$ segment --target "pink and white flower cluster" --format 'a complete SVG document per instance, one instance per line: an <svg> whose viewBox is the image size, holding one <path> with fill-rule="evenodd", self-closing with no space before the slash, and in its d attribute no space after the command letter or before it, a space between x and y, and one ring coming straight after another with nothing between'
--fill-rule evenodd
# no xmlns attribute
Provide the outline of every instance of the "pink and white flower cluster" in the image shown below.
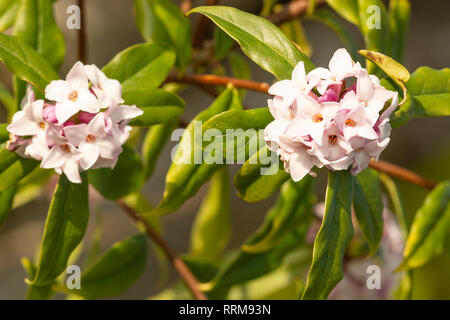
<svg viewBox="0 0 450 320"><path fill-rule="evenodd" d="M134 106L123 105L121 86L117 80L107 78L105 74L94 65L87 65L77 62L67 75L66 80L59 80L53 81L45 88L45 100L35 98L33 90L29 87L21 110L16 113L7 129L11 134L11 139L8 144L9 150L14 151L23 156L41 161L41 168L53 169L59 174L64 173L72 183L81 183L80 171L91 169L107 167L113 168L122 150L122 146L128 138L131 127L127 125L131 119L141 115L143 111Z"/></svg>
<svg viewBox="0 0 450 320"><path fill-rule="evenodd" d="M353 176L367 168L371 159L377 160L390 141L390 130L389 117L398 105L398 94L381 86L378 77L369 74L359 63L354 63L345 49L338 49L330 60L328 69L319 67L306 74L303 62L299 63L294 69L291 80L282 80L272 85L268 92L276 97L267 101L274 120L265 128L265 139L270 150L279 154L284 162L286 171L290 173L294 181L301 180L307 173L314 174L311 170L315 166L320 168L324 166L332 170L344 170L350 167Z"/></svg>

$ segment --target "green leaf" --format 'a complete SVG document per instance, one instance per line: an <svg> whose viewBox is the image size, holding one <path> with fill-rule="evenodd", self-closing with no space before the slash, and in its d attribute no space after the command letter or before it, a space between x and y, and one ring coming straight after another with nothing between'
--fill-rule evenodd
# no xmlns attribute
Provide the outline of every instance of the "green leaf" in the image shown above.
<svg viewBox="0 0 450 320"><path fill-rule="evenodd" d="M402 62L403 58L405 44L406 42L407 32L409 24L410 12L411 9L409 0L391 0L389 3L389 20L390 32L389 43L390 55L396 60Z"/></svg>
<svg viewBox="0 0 450 320"><path fill-rule="evenodd" d="M0 144L3 143L9 139L9 133L6 129L7 125L6 123L2 123L1 125L0 123Z"/></svg>
<svg viewBox="0 0 450 320"><path fill-rule="evenodd" d="M4 0L0 2L0 32L4 31L13 25L16 17L16 15L20 5L20 1L16 0Z"/></svg>
<svg viewBox="0 0 450 320"><path fill-rule="evenodd" d="M412 75L406 85L412 96L413 104L412 109L415 116L450 116L450 68L445 68L440 70L436 70L428 67L419 67Z"/></svg>
<svg viewBox="0 0 450 320"><path fill-rule="evenodd" d="M11 209L15 193L16 193L16 186L14 186L0 193L0 227L1 227Z"/></svg>
<svg viewBox="0 0 450 320"><path fill-rule="evenodd" d="M166 189L162 200L158 206L152 212L153 215L162 215L170 213L179 208L184 202L195 194L203 184L207 181L220 165L217 162L209 164L204 161L204 156L209 157L210 155L202 151L201 145L202 135L202 122L206 121L212 117L231 108L241 107L240 99L238 91L234 88L230 87L223 92L214 102L212 105L197 115L187 127L182 136L173 158L173 162L166 176Z"/></svg>
<svg viewBox="0 0 450 320"><path fill-rule="evenodd" d="M8 90L1 84L0 85L0 101L3 105L4 106L7 113L7 118L9 122L12 118L12 115L15 113L16 109L15 105L14 98Z"/></svg>
<svg viewBox="0 0 450 320"><path fill-rule="evenodd" d="M358 0L359 15L360 21L359 27L364 37L366 49L372 51L387 52L387 42L389 35L389 24L387 12L382 0ZM377 70L374 65L368 61L367 66L369 73L373 73Z"/></svg>
<svg viewBox="0 0 450 320"><path fill-rule="evenodd" d="M285 35L291 40L298 45L299 45L302 51L306 56L310 57L313 51L312 46L308 39L304 28L302 23L300 19L294 19L284 23L279 26Z"/></svg>
<svg viewBox="0 0 450 320"><path fill-rule="evenodd" d="M312 215L312 207L315 201L315 197L313 191L313 178L308 176L296 183L291 180L284 183L275 206L270 209L271 212L267 214L274 217L270 222L269 231L257 241L249 245L244 245L242 248L245 252L256 253L269 250L273 247L288 234L296 229L302 227L308 229Z"/></svg>
<svg viewBox="0 0 450 320"><path fill-rule="evenodd" d="M152 43L134 45L120 52L102 69L108 77L115 79L121 82L122 88L123 98L128 105L128 99L138 99L138 95L147 90L151 90L156 88L165 80L175 61L175 54L170 50L160 45Z"/></svg>
<svg viewBox="0 0 450 320"><path fill-rule="evenodd" d="M397 270L405 270L422 266L443 252L450 225L450 181L446 181L441 183L429 193L424 202L417 212L410 230L403 254L404 258L401 264Z"/></svg>
<svg viewBox="0 0 450 320"><path fill-rule="evenodd" d="M404 210L403 201L400 192L397 187L395 181L385 174L381 173L379 175L380 180L384 186L389 197L392 207L392 209L396 216L401 230L406 239L408 232L408 228L405 209Z"/></svg>
<svg viewBox="0 0 450 320"><path fill-rule="evenodd" d="M359 15L358 10L358 0L326 0L326 3L331 7L339 14L344 18L350 22L358 26L360 23Z"/></svg>
<svg viewBox="0 0 450 320"><path fill-rule="evenodd" d="M231 235L230 206L230 192L228 172L227 167L222 167L212 176L210 188L202 203L193 225L191 233L191 251L193 255L208 261L217 261L227 245Z"/></svg>
<svg viewBox="0 0 450 320"><path fill-rule="evenodd" d="M374 254L378 248L383 231L383 215L382 217L383 208L382 193L381 193L378 174L375 170L368 168L357 175L356 179L354 179L353 201L354 211L359 224L368 242L371 249L371 254Z"/></svg>
<svg viewBox="0 0 450 320"><path fill-rule="evenodd" d="M265 147L249 158L234 177L234 184L240 197L248 202L257 202L266 199L279 189L284 182L290 178L289 174L283 169L283 164L279 160L277 155L268 151L267 147ZM267 156L267 154L271 154L271 156Z"/></svg>
<svg viewBox="0 0 450 320"><path fill-rule="evenodd" d="M44 286L52 283L66 268L68 260L71 254L80 243L85 233L89 218L88 187L87 176L82 174L83 183L79 184L71 184L63 174L60 178L56 189L49 210L41 243L40 256L36 274L31 284L38 286Z"/></svg>
<svg viewBox="0 0 450 320"><path fill-rule="evenodd" d="M234 41L230 36L221 29L217 27L214 30L213 37L215 46L214 55L215 59L219 61L226 57L233 47Z"/></svg>
<svg viewBox="0 0 450 320"><path fill-rule="evenodd" d="M46 300L51 298L54 293L51 287L51 285L41 286L29 285L26 295L26 300ZM34 279L37 269L36 265L32 261L27 258L22 258L21 261L23 267L28 275L29 279Z"/></svg>
<svg viewBox="0 0 450 320"><path fill-rule="evenodd" d="M201 13L208 17L234 39L239 43L244 53L262 68L273 74L280 79L290 79L293 69L299 61L304 61L306 70L309 71L313 69L314 65L307 56L300 52L290 40L275 26L263 18L239 10L231 7L219 6L202 6L192 10L187 14L196 13Z"/></svg>
<svg viewBox="0 0 450 320"><path fill-rule="evenodd" d="M106 198L112 200L117 200L140 190L145 181L144 166L138 153L133 150L130 146L124 144L123 150L114 169L104 168L93 170L89 170L89 182Z"/></svg>
<svg viewBox="0 0 450 320"><path fill-rule="evenodd" d="M212 142L204 141L202 147L203 149L223 146L223 158L228 164L237 162L243 164L248 157L254 154L265 145L263 134L263 130L273 119L273 118L268 108L257 108L246 110L231 110L223 112L213 117L204 123L202 130L204 132L215 130L215 138Z"/></svg>
<svg viewBox="0 0 450 320"><path fill-rule="evenodd" d="M151 90L134 90L132 95L128 94L126 102L131 105L135 105L144 111L144 114L132 120L130 124L134 126L149 126L171 122L178 118L184 111L185 105L184 101L174 93L160 89L155 89Z"/></svg>
<svg viewBox="0 0 450 320"><path fill-rule="evenodd" d="M144 139L142 146L142 154L145 170L145 176L146 178L150 177L154 170L159 156L170 137L173 131L177 126L177 121L173 121L175 122L165 124L157 125L150 127Z"/></svg>
<svg viewBox="0 0 450 320"><path fill-rule="evenodd" d="M357 53L356 46L353 40L351 35L346 28L342 25L341 21L332 11L325 9L319 9L314 12L314 14L306 18L313 20L321 22L326 25L330 28L337 34L341 41L350 53L353 59L357 59Z"/></svg>
<svg viewBox="0 0 450 320"><path fill-rule="evenodd" d="M405 83L410 79L410 75L407 69L402 65L390 57L378 52L365 50L359 50L358 52L365 57L374 63L379 67L392 79L401 86Z"/></svg>
<svg viewBox="0 0 450 320"><path fill-rule="evenodd" d="M273 247L263 252L251 253L240 250L220 268L218 273L212 281L204 284L201 288L206 291L213 291L249 281L258 278L275 270L283 263L283 258L291 251L298 248L303 244L308 226L301 226L298 230L294 230L286 235ZM254 243L258 242L269 230L274 217L273 213L269 213L264 222L263 226L246 242L245 246L250 246Z"/></svg>
<svg viewBox="0 0 450 320"><path fill-rule="evenodd" d="M147 241L145 234L138 234L116 243L81 275L81 290L74 290L76 294L80 295L87 299L95 299L111 297L118 295L123 292L133 284L142 274L145 268L147 249Z"/></svg>
<svg viewBox="0 0 450 320"><path fill-rule="evenodd" d="M343 258L348 245L353 236L353 229L351 217L351 209L353 178L349 171L341 171L333 172L329 171L328 182L325 201L325 212L321 227L317 235L314 243L313 260L308 276L305 290L302 295L302 300L326 299L335 286L343 279Z"/></svg>
<svg viewBox="0 0 450 320"><path fill-rule="evenodd" d="M190 61L191 55L191 25L189 21L183 14L178 7L171 2L166 0L135 0L135 8L136 22L141 33L146 41L151 42L163 43L169 45L174 48L177 54L177 65L179 69L184 69Z"/></svg>
<svg viewBox="0 0 450 320"><path fill-rule="evenodd" d="M32 84L43 93L46 86L49 82L58 78L58 76L54 70L43 57L27 44L13 36L10 36L0 33L0 59L11 72L19 78Z"/></svg>
<svg viewBox="0 0 450 320"><path fill-rule="evenodd" d="M53 0L21 0L21 4L17 14L14 26L14 35L27 43L46 59L49 64L57 71L60 67L65 55L65 42L63 34L57 25L53 13Z"/></svg>
<svg viewBox="0 0 450 320"><path fill-rule="evenodd" d="M33 159L28 159L19 157L16 153L11 152L5 149L0 149L0 193L12 187L29 174L38 166L39 162Z"/></svg>

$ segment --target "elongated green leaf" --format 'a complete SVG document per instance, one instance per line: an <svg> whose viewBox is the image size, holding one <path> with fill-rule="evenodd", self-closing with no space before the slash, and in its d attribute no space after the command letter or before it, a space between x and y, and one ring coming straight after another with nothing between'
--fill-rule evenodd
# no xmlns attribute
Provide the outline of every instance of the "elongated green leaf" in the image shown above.
<svg viewBox="0 0 450 320"><path fill-rule="evenodd" d="M81 289L74 292L88 299L96 299L116 296L123 292L133 284L141 275L145 269L147 248L146 237L144 234L138 234L116 243L90 267L81 275Z"/></svg>
<svg viewBox="0 0 450 320"><path fill-rule="evenodd" d="M242 164L251 156L265 145L263 134L263 130L273 119L268 108L257 108L246 110L232 110L220 113L205 122L202 128L202 132L215 131L214 140L210 143L206 138L203 142L202 148L206 149L218 147L219 149L223 144L223 158L228 164L236 162Z"/></svg>
<svg viewBox="0 0 450 320"><path fill-rule="evenodd" d="M54 70L43 57L27 44L13 36L10 36L0 33L0 59L12 73L21 79L31 83L42 92L44 92L46 86L49 82L58 78L58 76Z"/></svg>
<svg viewBox="0 0 450 320"><path fill-rule="evenodd" d="M65 43L63 34L57 25L53 13L53 0L21 0L21 4L17 14L14 26L14 35L27 43L39 53L46 58L47 62L56 70L58 70L65 56Z"/></svg>
<svg viewBox="0 0 450 320"><path fill-rule="evenodd" d="M390 57L378 52L365 50L359 50L359 53L374 63L379 67L392 79L401 86L405 83L410 79L410 75L407 69L402 65Z"/></svg>
<svg viewBox="0 0 450 320"><path fill-rule="evenodd" d="M152 126L148 131L144 139L142 147L142 154L145 170L145 174L146 178L150 177L154 170L159 156L170 137L173 131L177 126L177 121L173 121L175 122L170 123Z"/></svg>
<svg viewBox="0 0 450 320"><path fill-rule="evenodd" d="M211 106L197 115L188 126L184 132L179 143L178 148L173 157L173 162L166 176L166 189L163 198L158 207L153 210L151 214L158 215L162 215L172 212L181 206L184 201L193 196L206 181L207 181L221 164L212 160L209 165L205 160L211 156L202 150L201 146L202 132L202 122L207 120L214 116L231 108L242 108L238 91L234 88L230 87L221 94L214 102Z"/></svg>
<svg viewBox="0 0 450 320"><path fill-rule="evenodd" d="M360 23L359 15L358 10L358 0L326 0L326 3L331 7L339 14L344 18L350 22L358 26Z"/></svg>
<svg viewBox="0 0 450 320"><path fill-rule="evenodd" d="M8 214L11 209L14 197L16 190L16 186L14 186L0 193L0 228L1 226L5 220Z"/></svg>
<svg viewBox="0 0 450 320"><path fill-rule="evenodd" d="M135 0L135 12L137 25L142 35L146 41L168 44L174 48L177 54L177 66L182 69L186 67L190 60L191 54L191 25L188 19L182 14L179 8L170 1L164 0Z"/></svg>
<svg viewBox="0 0 450 320"><path fill-rule="evenodd" d="M4 106L7 113L7 117L9 121L11 120L12 116L15 112L16 110L15 105L14 98L8 90L1 84L0 85L0 101L3 105Z"/></svg>
<svg viewBox="0 0 450 320"><path fill-rule="evenodd" d="M411 9L409 0L391 0L389 3L389 15L390 37L389 47L390 51L390 56L396 60L402 62L409 22L410 12Z"/></svg>
<svg viewBox="0 0 450 320"><path fill-rule="evenodd" d="M325 201L325 212L321 227L317 235L314 243L313 260L308 276L306 287L302 295L302 300L321 299L326 299L331 291L343 279L343 258L348 245L353 236L353 229L351 217L351 207L353 179L349 171L345 171L329 172L329 173L327 189Z"/></svg>
<svg viewBox="0 0 450 320"><path fill-rule="evenodd" d="M430 192L422 206L417 212L410 230L403 254L404 258L398 270L403 270L420 267L443 252L450 226L450 180L439 184L435 189Z"/></svg>
<svg viewBox="0 0 450 320"><path fill-rule="evenodd" d="M175 54L170 50L160 45L152 43L138 44L130 47L119 53L102 69L108 77L121 81L124 101L129 104L128 99L138 99L138 95L147 90L155 89L164 81L173 65L175 60Z"/></svg>
<svg viewBox="0 0 450 320"><path fill-rule="evenodd" d="M26 297L27 300L46 300L51 298L54 293L50 285L40 286L30 285L27 290ZM21 261L23 267L27 273L29 279L34 279L37 269L36 265L32 261L27 258L22 258Z"/></svg>
<svg viewBox="0 0 450 320"><path fill-rule="evenodd" d="M6 123L2 123L1 125L0 123L0 144L3 143L9 139L9 133L6 129L7 125Z"/></svg>
<svg viewBox="0 0 450 320"><path fill-rule="evenodd" d="M312 206L315 201L315 197L313 193L313 181L312 177L308 176L296 183L292 181L285 182L281 190L280 195L274 207L273 206L269 215L274 217L270 222L270 230L262 237L257 241L249 245L244 245L242 248L245 252L256 253L268 250L276 245L286 235L302 226L308 228L312 216Z"/></svg>
<svg viewBox="0 0 450 320"><path fill-rule="evenodd" d="M194 256L211 261L217 261L223 251L226 247L230 238L231 232L230 209L230 193L228 171L226 167L222 167L214 174L211 180L211 185L207 195L203 201L192 228L191 237L191 251Z"/></svg>
<svg viewBox="0 0 450 320"><path fill-rule="evenodd" d="M344 45L350 53L353 59L357 59L357 53L356 46L350 34L347 29L343 26L341 22L335 14L329 10L325 9L319 9L314 12L315 13L307 18L309 19L318 21L323 23L332 29L338 36Z"/></svg>
<svg viewBox="0 0 450 320"><path fill-rule="evenodd" d="M132 193L139 191L145 181L145 177L144 168L139 154L133 150L130 146L124 144L123 150L114 169L107 168L103 168L89 171L89 181L104 197L112 200L116 200L124 197Z"/></svg>
<svg viewBox="0 0 450 320"><path fill-rule="evenodd" d="M22 158L14 153L4 149L0 149L0 193L12 187L29 174L38 166L39 162L35 160Z"/></svg>
<svg viewBox="0 0 450 320"><path fill-rule="evenodd" d="M389 35L389 21L385 6L381 0L358 0L358 5L360 21L360 29L364 37L366 50L375 51L383 53L387 53L387 43ZM367 62L367 66L369 73L374 73L376 69L375 65L368 61Z"/></svg>
<svg viewBox="0 0 450 320"><path fill-rule="evenodd" d="M294 19L281 24L279 27L288 38L298 45L299 45L302 51L306 56L310 57L313 51L312 46L308 39L302 23L300 19Z"/></svg>
<svg viewBox="0 0 450 320"><path fill-rule="evenodd" d="M234 41L230 36L221 29L217 27L214 30L214 32L213 37L215 46L214 57L219 61L226 57L233 47Z"/></svg>
<svg viewBox="0 0 450 320"><path fill-rule="evenodd" d="M278 268L283 262L283 258L291 251L298 248L303 244L308 226L306 225L285 235L276 245L266 251L255 253L251 253L241 250L235 254L236 255L220 267L218 274L213 280L203 285L202 289L206 291L213 291L249 281L271 272ZM266 218L263 225L245 244L249 246L257 242L269 232L271 223L274 217L271 212Z"/></svg>
<svg viewBox="0 0 450 320"><path fill-rule="evenodd" d="M16 16L18 10L20 5L20 1L18 0L4 0L0 2L0 32L2 32L12 26L15 20Z"/></svg>
<svg viewBox="0 0 450 320"><path fill-rule="evenodd" d="M69 257L82 240L86 229L89 217L88 190L87 176L83 173L82 177L83 181L81 184L71 184L63 174L61 177L55 191L52 202L50 206L41 243L40 256L36 274L31 283L32 285L43 286L50 284L65 270Z"/></svg>
<svg viewBox="0 0 450 320"><path fill-rule="evenodd" d="M408 229L406 217L406 213L403 205L403 201L400 192L397 187L395 181L385 174L381 173L379 175L380 180L384 186L389 197L392 207L392 209L396 216L401 230L405 239L406 239L408 233Z"/></svg>
<svg viewBox="0 0 450 320"><path fill-rule="evenodd" d="M381 193L378 174L375 170L368 168L357 175L354 186L353 195L353 204L356 217L365 237L367 240L371 249L371 254L374 254L378 248L383 231L383 215L382 217L383 207L382 195Z"/></svg>
<svg viewBox="0 0 450 320"><path fill-rule="evenodd" d="M290 178L289 174L283 169L283 165L279 160L277 155L271 153L271 157L266 155L271 152L265 147L249 158L234 177L234 184L237 190L239 196L248 202L257 202L266 199L279 189L284 182Z"/></svg>
<svg viewBox="0 0 450 320"><path fill-rule="evenodd" d="M410 79L406 85L412 96L413 102L412 110L415 116L450 116L450 68L445 68L440 70L436 70L428 67L420 67L412 74Z"/></svg>
<svg viewBox="0 0 450 320"><path fill-rule="evenodd" d="M152 90L134 90L132 95L128 94L127 99L128 104L137 106L144 111L144 114L132 120L129 124L136 126L148 126L165 123L172 122L180 116L184 112L185 102L175 94L161 89L154 89Z"/></svg>
<svg viewBox="0 0 450 320"><path fill-rule="evenodd" d="M231 7L219 6L205 6L196 8L187 13L201 13L208 17L234 39L239 43L244 53L262 68L273 74L280 79L286 79L291 78L292 71L299 61L304 61L307 71L313 70L314 66L307 56L301 53L289 39L275 26L265 19L239 10Z"/></svg>

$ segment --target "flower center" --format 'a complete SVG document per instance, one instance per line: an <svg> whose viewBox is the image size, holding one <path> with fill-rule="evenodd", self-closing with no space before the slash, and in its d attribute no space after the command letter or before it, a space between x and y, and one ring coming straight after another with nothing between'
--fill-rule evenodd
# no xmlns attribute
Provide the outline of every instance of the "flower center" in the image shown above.
<svg viewBox="0 0 450 320"><path fill-rule="evenodd" d="M66 144L60 146L63 151L67 153L70 153L70 149L68 145Z"/></svg>
<svg viewBox="0 0 450 320"><path fill-rule="evenodd" d="M76 101L78 97L78 92L76 91L74 91L70 93L68 97L69 100L73 102L75 102Z"/></svg>
<svg viewBox="0 0 450 320"><path fill-rule="evenodd" d="M328 138L329 142L331 145L335 145L337 142L337 136L335 135L329 135Z"/></svg>
<svg viewBox="0 0 450 320"><path fill-rule="evenodd" d="M346 118L345 125L347 126L354 127L358 124L352 119L348 118L347 120Z"/></svg>
<svg viewBox="0 0 450 320"><path fill-rule="evenodd" d="M45 129L45 123L44 122L40 122L39 125L39 126L41 129Z"/></svg>
<svg viewBox="0 0 450 320"><path fill-rule="evenodd" d="M313 114L312 121L317 123L323 121L323 116L319 113L318 113L314 115Z"/></svg>
<svg viewBox="0 0 450 320"><path fill-rule="evenodd" d="M96 139L94 135L90 134L88 136L87 134L86 141L87 143L91 143L95 141Z"/></svg>

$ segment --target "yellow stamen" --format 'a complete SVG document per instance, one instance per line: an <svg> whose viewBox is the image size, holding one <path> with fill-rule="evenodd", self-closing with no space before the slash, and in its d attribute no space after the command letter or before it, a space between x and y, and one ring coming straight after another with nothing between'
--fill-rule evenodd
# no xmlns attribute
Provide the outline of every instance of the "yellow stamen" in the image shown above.
<svg viewBox="0 0 450 320"><path fill-rule="evenodd" d="M337 136L335 135L330 135L328 136L329 142L330 144L335 145L337 142Z"/></svg>
<svg viewBox="0 0 450 320"><path fill-rule="evenodd" d="M323 121L323 116L319 113L318 113L314 115L313 116L312 118L313 122L317 122L315 123Z"/></svg>
<svg viewBox="0 0 450 320"><path fill-rule="evenodd" d="M89 143L91 143L95 141L96 139L94 135L89 134L86 138L86 142Z"/></svg>
<svg viewBox="0 0 450 320"><path fill-rule="evenodd" d="M68 145L66 144L62 145L61 144L61 149L67 153L70 153L70 149Z"/></svg>
<svg viewBox="0 0 450 320"><path fill-rule="evenodd" d="M345 124L346 126L355 127L357 124L355 121L349 118L347 120L346 118Z"/></svg>
<svg viewBox="0 0 450 320"><path fill-rule="evenodd" d="M70 93L68 97L69 100L73 102L75 102L76 101L78 97L78 92L76 91L74 91Z"/></svg>

